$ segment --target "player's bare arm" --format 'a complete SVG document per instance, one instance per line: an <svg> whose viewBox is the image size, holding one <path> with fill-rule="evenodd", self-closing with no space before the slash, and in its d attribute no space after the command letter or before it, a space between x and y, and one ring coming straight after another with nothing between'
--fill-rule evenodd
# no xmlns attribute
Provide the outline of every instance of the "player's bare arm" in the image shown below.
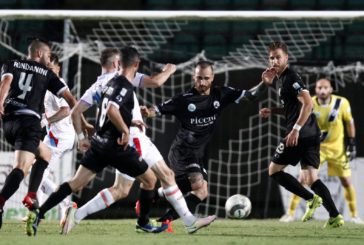
<svg viewBox="0 0 364 245"><path fill-rule="evenodd" d="M166 64L162 70L161 72L151 76L143 76L143 85L141 86L148 88L154 88L162 86L168 79L176 70L176 66L173 64Z"/></svg>
<svg viewBox="0 0 364 245"><path fill-rule="evenodd" d="M118 144L123 145L125 150L127 148L129 139L129 129L125 123L125 122L120 113L118 108L114 105L110 103L107 111L107 115L110 120L117 129L122 135L119 139L118 137Z"/></svg>
<svg viewBox="0 0 364 245"><path fill-rule="evenodd" d="M50 117L45 117L45 119L47 122L49 124L57 122L65 118L70 115L70 108L67 106L62 106L64 107L60 107L60 108L55 114Z"/></svg>
<svg viewBox="0 0 364 245"><path fill-rule="evenodd" d="M1 81L0 88L0 116L1 118L4 114L4 104L5 100L8 95L9 90L13 79L13 76L11 75L4 75Z"/></svg>
<svg viewBox="0 0 364 245"><path fill-rule="evenodd" d="M68 89L65 89L65 90L61 92L60 96L64 98L69 105L71 109L72 108L76 105L77 101Z"/></svg>
<svg viewBox="0 0 364 245"><path fill-rule="evenodd" d="M90 147L90 143L87 137L84 136L82 125L82 113L86 111L90 106L82 101L79 101L75 106L72 111L71 114L73 125L78 136L78 147L80 151L84 152Z"/></svg>
<svg viewBox="0 0 364 245"><path fill-rule="evenodd" d="M301 128L306 122L312 112L313 107L313 103L310 95L308 91L306 90L302 90L298 95L297 97L300 102L302 105L299 116L293 128L286 138L286 146L296 146L298 142L299 132Z"/></svg>

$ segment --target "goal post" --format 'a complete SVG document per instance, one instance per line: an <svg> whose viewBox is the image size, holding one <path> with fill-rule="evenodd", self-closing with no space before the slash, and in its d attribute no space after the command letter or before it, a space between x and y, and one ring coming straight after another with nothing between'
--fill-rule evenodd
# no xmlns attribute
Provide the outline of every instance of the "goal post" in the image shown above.
<svg viewBox="0 0 364 245"><path fill-rule="evenodd" d="M364 11L192 11L185 10L183 11L138 11L126 10L122 11L102 10L11 10L0 10L0 17L8 19L24 19L61 20L65 19L80 20L269 20L273 21L282 20L343 20L364 19Z"/></svg>

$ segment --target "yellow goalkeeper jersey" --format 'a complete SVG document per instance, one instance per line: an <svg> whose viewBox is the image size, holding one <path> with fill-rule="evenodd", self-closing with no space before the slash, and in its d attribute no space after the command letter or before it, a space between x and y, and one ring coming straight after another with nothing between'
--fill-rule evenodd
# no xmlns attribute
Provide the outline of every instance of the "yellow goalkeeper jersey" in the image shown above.
<svg viewBox="0 0 364 245"><path fill-rule="evenodd" d="M340 150L344 145L344 122L347 123L351 122L353 119L351 111L350 105L347 99L343 97L335 95L331 95L331 102L327 105L320 105L316 96L313 97L314 110L314 114L316 115L319 127L321 131L321 148L330 148Z"/></svg>

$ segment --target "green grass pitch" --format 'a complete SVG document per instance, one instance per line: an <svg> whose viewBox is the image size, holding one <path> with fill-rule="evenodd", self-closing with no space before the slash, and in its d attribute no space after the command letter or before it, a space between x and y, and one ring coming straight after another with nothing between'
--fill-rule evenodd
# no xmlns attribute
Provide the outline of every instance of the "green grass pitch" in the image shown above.
<svg viewBox="0 0 364 245"><path fill-rule="evenodd" d="M120 245L125 244L131 245L148 244L154 244L158 245L165 244L173 245L180 244L190 245L203 244L252 244L256 245L265 244L273 245L291 244L295 245L302 244L339 244L343 245L364 244L364 225L357 225L347 222L344 227L333 229L326 229L322 228L324 222L317 221L285 223L281 223L276 220L238 220L218 219L208 227L203 229L192 235L186 234L183 226L181 222L177 221L173 223L174 233L163 233L157 234L137 233L135 230L135 220L86 220L77 226L66 236L59 234L59 227L57 222L46 221L41 223L36 237L27 237L24 232L24 224L19 221L5 221L0 232L0 244L12 245L23 244L29 245L36 244L46 244L89 245L93 244L102 245L116 244Z"/></svg>

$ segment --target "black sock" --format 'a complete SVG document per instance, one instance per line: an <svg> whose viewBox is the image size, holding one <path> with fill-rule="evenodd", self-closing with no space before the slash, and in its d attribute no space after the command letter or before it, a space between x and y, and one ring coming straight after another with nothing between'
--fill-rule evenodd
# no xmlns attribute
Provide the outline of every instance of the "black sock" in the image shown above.
<svg viewBox="0 0 364 245"><path fill-rule="evenodd" d="M156 202L160 199L162 198L160 197L158 192L158 188L155 188L154 191L154 198L153 202Z"/></svg>
<svg viewBox="0 0 364 245"><path fill-rule="evenodd" d="M72 193L72 190L68 182L64 182L64 183L60 185L57 191L53 192L45 202L39 209L39 212L40 218L44 218L44 214L49 210L58 204L65 198Z"/></svg>
<svg viewBox="0 0 364 245"><path fill-rule="evenodd" d="M329 191L325 184L319 179L318 179L311 185L311 189L318 195L322 198L323 202L323 205L325 208L329 213L330 217L335 217L340 214L339 213L336 207Z"/></svg>
<svg viewBox="0 0 364 245"><path fill-rule="evenodd" d="M14 168L9 174L6 179L2 191L1 189L0 195L6 200L8 200L18 189L20 184L24 177L24 173L21 169L17 168Z"/></svg>
<svg viewBox="0 0 364 245"><path fill-rule="evenodd" d="M28 192L32 192L35 193L37 192L43 177L44 172L48 165L48 162L42 159L37 159L35 163L33 164L30 175L29 181Z"/></svg>
<svg viewBox="0 0 364 245"><path fill-rule="evenodd" d="M203 201L200 199L195 195L191 193L189 193L185 198L187 205L192 214L194 214L198 205ZM171 208L167 210L167 211L162 217L157 220L159 222L163 222L167 220L175 220L179 218L179 216L177 212L172 208Z"/></svg>
<svg viewBox="0 0 364 245"><path fill-rule="evenodd" d="M306 200L309 200L313 198L313 194L301 185L296 178L295 178L291 175L282 171L280 171L275 173L270 176L282 186L289 191Z"/></svg>
<svg viewBox="0 0 364 245"><path fill-rule="evenodd" d="M149 223L149 216L151 207L155 194L154 190L150 190L140 189L139 195L140 209L140 216L139 216L137 221L139 225L143 226Z"/></svg>

